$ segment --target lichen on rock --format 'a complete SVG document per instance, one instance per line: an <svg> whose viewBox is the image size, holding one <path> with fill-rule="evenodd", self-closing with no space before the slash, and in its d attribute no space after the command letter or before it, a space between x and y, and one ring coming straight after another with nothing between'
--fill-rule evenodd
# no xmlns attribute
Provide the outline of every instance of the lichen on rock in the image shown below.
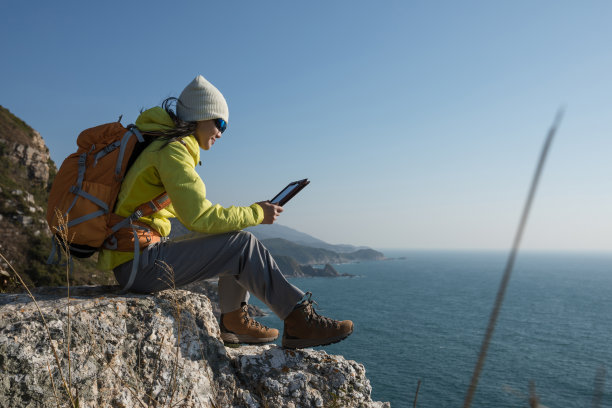
<svg viewBox="0 0 612 408"><path fill-rule="evenodd" d="M116 287L70 287L70 300L66 296L66 288L47 288L37 290L34 295L45 319L44 323L33 301L25 294L0 294L0 406L49 407L64 406L69 400L62 378L69 384L73 397L78 396L80 407L115 406L131 407L145 406L218 407L386 407L388 403L373 402L370 397L371 387L362 365L321 351L307 350L286 350L273 345L254 347L226 348L221 341L218 325L206 296L182 290L167 290L154 295L119 294ZM54 356L52 345L56 348L59 367Z"/></svg>

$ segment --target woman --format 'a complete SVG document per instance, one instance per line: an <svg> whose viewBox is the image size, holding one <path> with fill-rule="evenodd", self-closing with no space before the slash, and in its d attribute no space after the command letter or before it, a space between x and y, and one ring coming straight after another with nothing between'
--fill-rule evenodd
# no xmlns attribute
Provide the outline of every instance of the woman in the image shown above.
<svg viewBox="0 0 612 408"><path fill-rule="evenodd" d="M163 241L147 247L135 261L133 251L102 250L98 265L101 269L114 270L115 276L121 286L134 291L147 293L167 289L170 278L178 288L192 282L217 276L221 313L220 325L222 340L231 343L263 343L275 340L278 336L278 330L263 326L249 317L246 306L250 292L261 300L284 322L283 346L290 348L312 347L340 341L353 332L352 321L337 321L318 315L313 308L313 302L301 291L286 280L266 248L250 233L240 230L250 226L273 223L284 209L266 201L255 203L248 207L234 207L224 208L207 200L205 185L194 169L200 161L200 148L209 151L225 130L228 122L228 106L222 94L202 76L197 76L183 91L178 99L172 98L165 100L161 107L155 107L141 113L135 124L145 138L152 140L131 166L122 184L114 212L122 217L129 217L138 206L166 192L172 202L168 207L138 220L165 237L170 233L169 217L176 217L190 230L202 233L180 240ZM168 276L169 271L163 264L170 265L173 276ZM171 108L172 102L176 102L176 113Z"/></svg>

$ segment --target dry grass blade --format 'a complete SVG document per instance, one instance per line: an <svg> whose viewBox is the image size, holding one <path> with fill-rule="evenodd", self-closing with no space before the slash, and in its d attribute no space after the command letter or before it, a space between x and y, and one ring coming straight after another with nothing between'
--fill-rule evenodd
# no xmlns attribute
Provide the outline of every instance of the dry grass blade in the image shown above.
<svg viewBox="0 0 612 408"><path fill-rule="evenodd" d="M189 397L184 397L184 398L180 400L175 402L174 404L169 407L172 408L180 406L186 402L188 398Z"/></svg>
<svg viewBox="0 0 612 408"><path fill-rule="evenodd" d="M127 388L130 393L135 399L141 407L146 408L144 403L138 396L135 390L135 387L125 381L120 375L114 368L111 364L107 364L108 368L112 371L115 377L120 381L123 386ZM92 346L92 351L96 357L100 362L105 360L103 353L99 348L99 345L94 336L90 324L89 330L89 334L90 338L89 341ZM152 399L151 395L147 395L148 397ZM86 341L86 338L81 340Z"/></svg>
<svg viewBox="0 0 612 408"><path fill-rule="evenodd" d="M191 316L190 322L190 326L194 333L198 333L200 330L196 322L195 315L192 311L189 315ZM202 342L199 333L197 339L201 356L203 360L206 354L205 352L205 348ZM210 374L209 370L204 370L204 373L208 379L211 385L214 381ZM213 401L212 395L209 399L213 407L214 408L218 407ZM217 396L214 398L218 398L218 394Z"/></svg>
<svg viewBox="0 0 612 408"><path fill-rule="evenodd" d="M56 387L53 378L50 367L48 362L47 361L47 366L49 374L51 381L52 387L56 401L57 407L59 408L60 406L60 402Z"/></svg>
<svg viewBox="0 0 612 408"><path fill-rule="evenodd" d="M141 407L145 407L144 403L138 396L135 391L135 387L128 383L120 377L119 373L112 367L110 365L109 367L113 373L114 373L116 378L121 382L123 386L125 386L136 400Z"/></svg>
<svg viewBox="0 0 612 408"><path fill-rule="evenodd" d="M152 377L150 387L151 391L149 392L152 394L154 386L153 380L154 382L156 378L159 378L159 374L161 367L161 352L163 344L164 344L165 336L162 336L157 352L156 357L157 355L157 363L155 371L155 375ZM147 406L147 408L149 408L152 401L155 405L158 403L155 397L151 396L150 397ZM159 392L158 395L159 397Z"/></svg>
<svg viewBox="0 0 612 408"><path fill-rule="evenodd" d="M592 403L592 408L600 408L601 406L604 394L605 382L606 370L604 366L600 366L596 373L594 388L594 393Z"/></svg>
<svg viewBox="0 0 612 408"><path fill-rule="evenodd" d="M70 299L70 267L71 263L70 244L74 236L72 238L68 236L68 217L65 218L60 210L56 208L55 213L59 226L54 228L57 234L64 244L60 245L60 249L64 255L65 259L67 259L66 266L67 306L67 337L66 342L68 362L68 386L72 385L71 357L70 353L71 331Z"/></svg>
<svg viewBox="0 0 612 408"><path fill-rule="evenodd" d="M138 374L139 377L142 378L142 357L141 353L142 349L142 338L140 338L138 342L137 350L138 350L137 360Z"/></svg>
<svg viewBox="0 0 612 408"><path fill-rule="evenodd" d="M415 408L417 407L417 403L419 391L421 385L421 381L419 378L417 386L413 403L413 408Z"/></svg>
<svg viewBox="0 0 612 408"><path fill-rule="evenodd" d="M8 265L11 270L15 275L21 284L23 286L34 303L37 310L41 318L53 353L56 364L58 368L63 385L65 389L70 400L71 405L76 408L77 406L72 396L70 388L67 383L64 375L62 370L60 360L58 355L50 333L49 327L37 301L21 277L5 257L0 252L0 258ZM50 381L53 381L52 377Z"/></svg>
<svg viewBox="0 0 612 408"><path fill-rule="evenodd" d="M175 355L175 359L172 370L172 374L170 384L170 396L169 405L171 408L177 385L176 387L178 365L181 337L181 309L176 297L176 288L173 268L164 261L156 261L156 263L160 265L165 272L165 276L167 276L168 281L166 282L169 288L172 292L172 298L174 306L175 315L175 319L177 326L177 341Z"/></svg>
<svg viewBox="0 0 612 408"><path fill-rule="evenodd" d="M557 114L544 142L533 178L513 243L495 301L478 358L464 403L464 408L469 408L473 399L478 382L480 374L482 370L488 349L499 314L507 287L510 278L531 207L550 146L563 115L562 108Z"/></svg>
<svg viewBox="0 0 612 408"><path fill-rule="evenodd" d="M534 381L530 381L529 386L529 402L530 408L538 408L539 406L539 399L536 392L535 382Z"/></svg>

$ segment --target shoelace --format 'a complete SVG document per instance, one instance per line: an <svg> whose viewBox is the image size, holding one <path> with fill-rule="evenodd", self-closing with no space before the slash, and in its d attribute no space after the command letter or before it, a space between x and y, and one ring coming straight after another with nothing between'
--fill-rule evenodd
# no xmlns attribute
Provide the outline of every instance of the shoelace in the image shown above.
<svg viewBox="0 0 612 408"><path fill-rule="evenodd" d="M254 327L258 329L266 329L264 330L270 329L257 321L249 317L248 309L248 305L243 305L242 309L244 313L244 318L243 320L246 325Z"/></svg>
<svg viewBox="0 0 612 408"><path fill-rule="evenodd" d="M319 306L315 301L311 299L312 295L312 292L308 292L303 296L309 296L300 303L304 305L304 311L306 315L306 319L308 322L313 321L316 323L321 324L326 328L332 327L338 329L339 327L339 322L333 319L323 316L319 315L315 310L313 304Z"/></svg>

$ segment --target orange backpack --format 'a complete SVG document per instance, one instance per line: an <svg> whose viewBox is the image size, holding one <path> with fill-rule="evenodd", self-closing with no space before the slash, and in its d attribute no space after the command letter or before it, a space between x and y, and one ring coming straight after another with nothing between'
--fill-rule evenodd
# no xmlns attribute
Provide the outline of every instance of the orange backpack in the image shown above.
<svg viewBox="0 0 612 408"><path fill-rule="evenodd" d="M129 165L146 144L144 138L135 126L130 125L126 128L117 121L84 130L77 138L78 150L64 160L54 180L50 193L46 218L53 235L53 249L47 263L52 263L56 255L58 263L62 253L57 249L58 244L70 249L69 254L80 258L88 257L102 248L124 251L134 251L136 265L140 249L161 240L160 234L143 223L137 221L140 217L150 215L169 205L171 201L165 192L138 207L131 216L124 218L113 213L118 193ZM58 220L58 211L64 221ZM62 239L63 235L67 236L67 243Z"/></svg>

